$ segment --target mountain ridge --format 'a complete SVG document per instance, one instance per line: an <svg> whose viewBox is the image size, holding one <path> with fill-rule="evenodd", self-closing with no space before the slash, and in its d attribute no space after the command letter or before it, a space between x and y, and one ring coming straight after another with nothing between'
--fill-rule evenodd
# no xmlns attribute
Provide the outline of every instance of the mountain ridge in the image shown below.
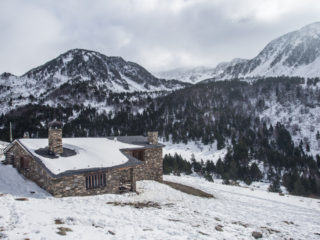
<svg viewBox="0 0 320 240"><path fill-rule="evenodd" d="M237 78L245 80L266 77L275 77L282 76L311 78L320 77L320 22L314 22L299 29L285 34L271 41L252 59L242 59L238 62L232 61L226 63L220 63L216 67L208 68L208 70L196 75L197 82L209 79L212 79L209 81L220 80L228 80ZM189 78L193 78L193 70L191 69L182 76L181 74L169 71L158 74L160 76L167 76L168 79L176 79L189 82ZM221 69L221 64L224 66Z"/></svg>
<svg viewBox="0 0 320 240"><path fill-rule="evenodd" d="M4 106L1 112L3 113L18 106L36 101L45 104L55 104L59 103L63 104L76 103L80 100L86 102L90 100L102 102L109 93L122 93L139 91L144 92L170 91L188 86L188 84L175 80L168 80L157 78L137 63L126 61L121 57L107 56L98 52L84 49L71 49L61 54L57 57L43 64L28 71L20 76L16 76L10 73L2 73L0 76L0 102Z"/></svg>

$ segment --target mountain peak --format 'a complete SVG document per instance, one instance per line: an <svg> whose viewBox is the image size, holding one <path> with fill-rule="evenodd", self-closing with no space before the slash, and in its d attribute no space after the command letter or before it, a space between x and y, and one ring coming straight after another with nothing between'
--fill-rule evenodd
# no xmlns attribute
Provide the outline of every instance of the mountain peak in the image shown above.
<svg viewBox="0 0 320 240"><path fill-rule="evenodd" d="M193 68L195 69L176 70L163 72L158 75L168 79L177 79L182 81L195 83L207 79L210 81L218 79L251 78L267 77L288 76L294 76L308 78L320 77L320 22L314 22L295 31L283 35L273 40L265 46L263 50L254 58L249 60L245 59L236 58L229 62L223 62L219 64L214 68L201 69Z"/></svg>
<svg viewBox="0 0 320 240"><path fill-rule="evenodd" d="M0 75L0 85L1 89L6 91L0 91L0 98L5 99L12 99L19 105L24 104L33 99L37 99L43 103L51 105L59 103L63 105L73 104L77 104L82 101L89 102L93 104L103 105L107 96L111 93L133 92L137 91L142 92L170 91L188 86L189 84L177 81L170 81L158 78L154 76L144 68L136 63L126 61L120 57L108 57L98 52L84 49L72 49L61 54L57 57L36 68L32 69L23 75L18 77L8 73L4 73ZM11 108L8 106L2 111L6 111Z"/></svg>
<svg viewBox="0 0 320 240"><path fill-rule="evenodd" d="M279 37L271 42L254 58L245 62L241 62L233 66L228 67L221 76L222 79L239 78L273 77L278 76L295 76L307 78L320 77L320 22L316 22L311 24L307 25L296 31L291 32Z"/></svg>
<svg viewBox="0 0 320 240"><path fill-rule="evenodd" d="M14 77L16 76L8 72L3 72L0 76L0 78L6 79L12 76Z"/></svg>

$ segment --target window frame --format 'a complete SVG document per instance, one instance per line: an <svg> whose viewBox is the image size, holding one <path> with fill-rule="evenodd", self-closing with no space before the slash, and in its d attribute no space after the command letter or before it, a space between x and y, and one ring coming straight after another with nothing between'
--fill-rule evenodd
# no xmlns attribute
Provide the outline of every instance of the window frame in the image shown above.
<svg viewBox="0 0 320 240"><path fill-rule="evenodd" d="M87 190L101 188L106 187L106 173L97 173L93 174L87 175L85 177L85 186Z"/></svg>
<svg viewBox="0 0 320 240"><path fill-rule="evenodd" d="M144 154L145 156L144 152L145 154L145 149L134 149L136 150L132 150L132 156L137 159L141 161L145 161L145 157Z"/></svg>

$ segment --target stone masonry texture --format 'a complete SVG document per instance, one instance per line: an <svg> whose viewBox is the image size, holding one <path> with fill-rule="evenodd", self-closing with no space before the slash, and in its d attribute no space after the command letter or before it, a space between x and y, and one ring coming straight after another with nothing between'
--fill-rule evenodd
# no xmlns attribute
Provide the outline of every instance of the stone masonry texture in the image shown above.
<svg viewBox="0 0 320 240"><path fill-rule="evenodd" d="M149 144L157 144L158 142L158 132L148 132L148 140Z"/></svg>
<svg viewBox="0 0 320 240"><path fill-rule="evenodd" d="M62 129L53 129L49 128L48 137L49 145L49 149L52 153L57 154L62 154L63 152L62 135Z"/></svg>

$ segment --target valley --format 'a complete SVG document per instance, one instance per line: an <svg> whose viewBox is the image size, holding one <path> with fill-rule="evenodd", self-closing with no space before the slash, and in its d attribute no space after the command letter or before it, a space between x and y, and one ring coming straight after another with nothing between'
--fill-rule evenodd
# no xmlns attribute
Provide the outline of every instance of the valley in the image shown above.
<svg viewBox="0 0 320 240"><path fill-rule="evenodd" d="M307 69L315 69L318 60L319 23L314 23L304 27L297 31L286 34L270 42L255 58L250 60L236 59L229 63L223 63L214 68L198 68L191 73L198 75L194 78L188 77L188 70L180 69L181 79L170 78L170 74L160 75L169 79L157 78L141 66L118 57L108 57L98 52L81 49L73 49L42 65L31 70L19 77L5 72L0 77L0 101L2 105L0 119L0 140L9 141L9 126L12 122L14 138L21 138L26 131L32 138L47 137L47 124L54 119L64 122L64 137L95 137L129 135L145 135L149 129L158 130L160 139L167 145L165 152L171 173L182 173L195 168L195 163L183 169L176 169L175 161L198 162L197 167L203 176L235 181L244 181L249 184L253 181L262 180L277 186L274 190L280 191L279 185L285 186L290 193L307 196L320 193L320 143L319 92L320 82L318 73ZM202 80L202 73L209 79Z"/></svg>

